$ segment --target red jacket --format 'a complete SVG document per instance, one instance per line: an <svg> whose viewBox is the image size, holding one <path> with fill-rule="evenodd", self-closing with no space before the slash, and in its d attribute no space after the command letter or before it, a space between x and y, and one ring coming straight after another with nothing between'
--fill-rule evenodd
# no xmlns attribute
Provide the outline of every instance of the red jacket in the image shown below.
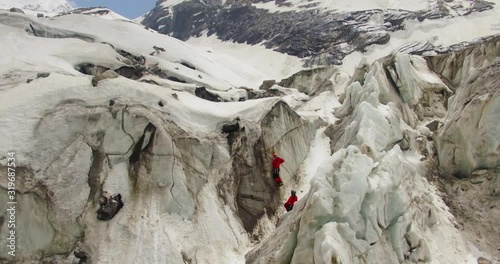
<svg viewBox="0 0 500 264"><path fill-rule="evenodd" d="M298 200L296 195L291 195L293 196L290 196L285 204L285 206L289 204L293 206L296 201L297 203L297 199Z"/></svg>
<svg viewBox="0 0 500 264"><path fill-rule="evenodd" d="M272 164L273 168L277 169L279 168L281 164L285 162L284 159L283 159L279 157L275 157L272 162Z"/></svg>

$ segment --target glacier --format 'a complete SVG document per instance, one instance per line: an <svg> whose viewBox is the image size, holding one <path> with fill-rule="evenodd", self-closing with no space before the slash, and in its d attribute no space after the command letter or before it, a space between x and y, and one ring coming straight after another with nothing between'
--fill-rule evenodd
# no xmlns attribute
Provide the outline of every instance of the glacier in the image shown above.
<svg viewBox="0 0 500 264"><path fill-rule="evenodd" d="M299 58L252 46L228 45L213 41L214 49L201 41L183 42L115 15L95 16L91 9L47 18L0 10L0 153L16 152L17 246L15 258L0 250L0 263L408 263L498 263L500 171L499 103L500 37L488 30L476 41L427 49L418 54L395 48L386 54L369 54L354 67L338 65L304 69ZM0 157L0 247L6 248L10 230L7 224L7 158ZM108 222L96 219L99 196L120 193L125 206ZM274 151L285 159L281 172L284 187L274 186L269 163ZM300 198L292 211L285 214L282 205L293 188ZM202 86L207 95L198 94Z"/></svg>

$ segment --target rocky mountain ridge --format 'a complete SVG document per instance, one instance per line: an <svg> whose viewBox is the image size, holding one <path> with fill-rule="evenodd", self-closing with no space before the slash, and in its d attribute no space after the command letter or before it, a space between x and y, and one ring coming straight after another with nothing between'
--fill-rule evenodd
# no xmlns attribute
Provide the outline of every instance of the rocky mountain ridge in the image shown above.
<svg viewBox="0 0 500 264"><path fill-rule="evenodd" d="M486 1L476 1L468 8L450 1L438 1L427 9L416 11L389 9L378 9L359 11L342 11L315 9L313 5L311 9L280 12L273 12L254 5L263 1L227 1L223 3L219 1L200 1L190 0L171 5L166 1L158 1L157 6L144 17L142 23L150 28L179 39L184 40L204 34L209 36L213 34L223 41L229 41L251 45L262 44L266 47L289 55L306 58L305 66L322 65L340 65L345 56L356 51L364 51L367 46L378 44L386 44L390 39L389 32L400 30L404 28L404 21L411 20L441 19L456 16L465 16L475 12L479 12L493 8L494 4ZM290 3L286 1L276 1L277 9Z"/></svg>

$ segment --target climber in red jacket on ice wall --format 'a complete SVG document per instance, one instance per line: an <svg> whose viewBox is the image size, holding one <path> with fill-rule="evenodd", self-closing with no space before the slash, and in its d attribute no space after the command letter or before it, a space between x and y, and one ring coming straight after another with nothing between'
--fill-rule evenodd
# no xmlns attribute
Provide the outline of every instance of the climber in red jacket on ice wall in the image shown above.
<svg viewBox="0 0 500 264"><path fill-rule="evenodd" d="M298 201L298 199L296 195L296 191L294 190L291 191L291 195L288 199L284 206L287 211L288 212L292 210L294 205L294 203Z"/></svg>
<svg viewBox="0 0 500 264"><path fill-rule="evenodd" d="M272 162L273 170L273 178L274 178L276 183L278 186L282 186L283 184L281 179L279 175L280 171L280 165L285 162L283 158L279 157L278 157L276 153L272 153L274 158Z"/></svg>

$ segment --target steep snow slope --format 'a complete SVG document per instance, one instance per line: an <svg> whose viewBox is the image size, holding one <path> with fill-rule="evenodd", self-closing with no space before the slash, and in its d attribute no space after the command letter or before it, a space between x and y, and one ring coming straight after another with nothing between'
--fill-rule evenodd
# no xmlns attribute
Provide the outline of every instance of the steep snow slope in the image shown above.
<svg viewBox="0 0 500 264"><path fill-rule="evenodd" d="M35 30L34 34L51 37L52 32L67 32L65 38L74 35L87 41L113 43L114 47L127 51L131 50L135 54L145 56L149 64L155 64L169 75L181 75L184 80L218 90L226 90L236 87L242 86L255 87L259 85L261 81L259 72L243 63L238 67L215 64L211 59L210 51L197 52L194 48L175 39L153 32L145 31L143 27L136 24L117 21L104 21L87 16L75 15L67 15L51 19L34 19L30 27L30 21L26 20L22 23L14 26L31 31ZM21 16L13 13L3 13L6 19L21 20ZM65 53L65 50L48 47L58 53ZM55 62L55 60L49 60L48 66ZM70 74L75 71L71 69L66 69ZM129 41L121 41L133 36ZM158 51L155 50L154 46L158 46ZM74 55L66 52L67 56ZM16 37L12 38L17 41ZM61 54L57 56L65 56Z"/></svg>
<svg viewBox="0 0 500 264"><path fill-rule="evenodd" d="M263 46L257 45L252 46L243 44L228 42L224 42L217 39L215 35L209 37L205 35L198 38L191 38L186 42L204 52L211 52L207 54L211 59L225 65L234 65L234 67L241 67L241 62L251 66L259 74L260 80L279 79L283 79L303 69L303 61L299 58L267 49ZM216 53L210 53L214 50Z"/></svg>
<svg viewBox="0 0 500 264"><path fill-rule="evenodd" d="M0 8L9 9L13 7L30 10L35 11L41 11L51 13L56 13L68 11L74 8L65 0L2 0L0 3Z"/></svg>

